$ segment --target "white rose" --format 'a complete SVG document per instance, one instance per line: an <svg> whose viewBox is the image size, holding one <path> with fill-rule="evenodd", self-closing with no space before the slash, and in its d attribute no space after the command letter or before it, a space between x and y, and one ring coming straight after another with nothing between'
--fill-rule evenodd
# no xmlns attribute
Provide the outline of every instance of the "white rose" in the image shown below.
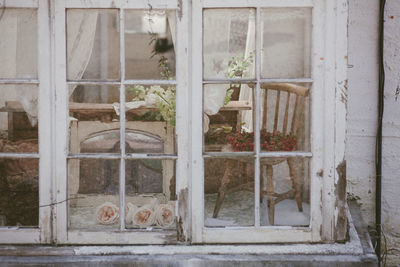
<svg viewBox="0 0 400 267"><path fill-rule="evenodd" d="M152 205L146 205L137 209L134 214L132 218L133 223L138 226L142 228L145 228L150 226L154 224L155 220L155 214Z"/></svg>
<svg viewBox="0 0 400 267"><path fill-rule="evenodd" d="M156 223L161 227L167 227L171 226L174 222L175 221L175 217L174 206L170 204L160 204L156 210Z"/></svg>
<svg viewBox="0 0 400 267"><path fill-rule="evenodd" d="M114 204L110 202L105 202L97 208L97 213L96 211L97 217L97 221L101 224L108 225L113 224L117 222L119 218L119 208Z"/></svg>

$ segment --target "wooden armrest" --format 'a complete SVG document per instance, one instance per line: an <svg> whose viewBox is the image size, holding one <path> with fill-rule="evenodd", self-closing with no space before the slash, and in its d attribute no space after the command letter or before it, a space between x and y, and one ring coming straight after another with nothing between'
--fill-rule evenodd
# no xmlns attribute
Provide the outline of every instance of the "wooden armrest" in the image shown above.
<svg viewBox="0 0 400 267"><path fill-rule="evenodd" d="M252 108L248 101L231 101L226 105L224 106L219 110L224 111L232 111L247 110L251 110Z"/></svg>

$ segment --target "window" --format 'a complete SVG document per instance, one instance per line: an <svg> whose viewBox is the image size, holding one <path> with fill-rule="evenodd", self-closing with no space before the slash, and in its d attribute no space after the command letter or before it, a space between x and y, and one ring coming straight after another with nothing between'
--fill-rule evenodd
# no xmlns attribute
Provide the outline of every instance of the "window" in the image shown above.
<svg viewBox="0 0 400 267"><path fill-rule="evenodd" d="M49 58L49 38L47 31L49 26L46 20L47 13L46 9L32 2L22 3L18 1L1 10L0 30L2 37L0 43L1 50L0 61L0 104L1 108L0 119L1 146L0 150L1 172L0 193L1 197L0 216L0 239L8 243L45 243L50 241L50 211L51 207L50 184L51 170L47 163L51 157L50 153L51 143L43 141L50 138L51 120L50 103L43 100L50 98L49 75L50 71L48 62Z"/></svg>
<svg viewBox="0 0 400 267"><path fill-rule="evenodd" d="M336 93L327 89L346 73L331 71L332 64L344 69L345 61L328 49L339 37L324 36L325 27L340 27L335 24L339 19L332 4L308 0L280 1L205 0L188 3L174 0L128 1L28 1L8 0L0 16L0 34L7 37L0 40L0 138L1 197L13 202L1 201L0 212L0 239L0 243L119 244L173 244L179 242L206 243L245 243L318 242L338 239L334 235L340 210L334 214L336 197L333 191L338 178L334 168L341 155L342 146L334 142L342 139L343 108ZM325 112L334 106L339 112Z"/></svg>

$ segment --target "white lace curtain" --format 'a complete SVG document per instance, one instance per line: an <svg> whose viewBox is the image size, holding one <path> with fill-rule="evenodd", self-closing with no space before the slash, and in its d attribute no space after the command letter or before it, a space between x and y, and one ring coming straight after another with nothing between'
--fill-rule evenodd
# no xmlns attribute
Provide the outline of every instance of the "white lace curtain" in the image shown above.
<svg viewBox="0 0 400 267"><path fill-rule="evenodd" d="M0 78L37 78L37 15L35 10L23 9L6 9L0 23ZM67 66L69 79L80 79L85 71L91 55L95 36L98 12L94 10L86 11L76 10L67 13L68 24L68 30L67 47L68 59ZM6 102L13 101L18 101L22 106L33 126L37 124L38 96L38 89L30 85L11 85L3 88L0 92L0 106L4 106ZM5 116L2 116L0 125L7 125Z"/></svg>
<svg viewBox="0 0 400 267"><path fill-rule="evenodd" d="M37 33L37 20L35 11L22 9L7 9L0 23L0 31L3 35L0 39L0 78L37 78L37 36L33 33ZM67 67L68 79L76 80L82 77L88 65L92 52L95 38L98 16L98 10L75 10L67 13L68 28L67 49ZM205 60L204 77L225 78L226 66L218 66L217 62L229 59L233 56L229 49L232 33L231 25L233 20L237 20L234 15L220 14L222 15L205 16L204 27L211 30L208 34L216 38L205 38L205 46L209 52L208 56L214 60ZM9 101L17 101L21 103L29 118L32 125L37 124L37 103L38 91L31 86L22 85L8 86L6 90L2 90L0 106ZM206 115L215 115L223 105L226 91L226 85L217 85L205 89L204 96L204 111ZM246 44L242 52L247 58L254 48L254 13L245 18L247 26L246 32L237 38L246 38ZM176 17L175 12L167 12L168 24L171 31L173 43L176 44ZM240 92L240 100L252 101L251 90L243 85ZM248 112L242 112L242 119L250 131L252 127L252 113ZM75 88L70 88L71 95ZM208 24L214 27L206 27ZM34 70L30 72L26 70Z"/></svg>

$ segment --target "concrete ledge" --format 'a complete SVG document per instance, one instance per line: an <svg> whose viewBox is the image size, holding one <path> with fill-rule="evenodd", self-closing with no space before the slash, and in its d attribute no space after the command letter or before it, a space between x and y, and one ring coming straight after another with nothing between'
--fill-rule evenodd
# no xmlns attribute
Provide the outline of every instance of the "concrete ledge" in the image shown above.
<svg viewBox="0 0 400 267"><path fill-rule="evenodd" d="M349 203L351 215L348 211L349 225L349 241L342 244L296 244L276 245L272 244L264 245L190 245L140 246L27 246L0 246L0 266L19 266L23 265L36 266L377 266L377 258L373 250L367 231L357 207L354 203Z"/></svg>
<svg viewBox="0 0 400 267"><path fill-rule="evenodd" d="M375 261L356 256L343 255L339 256L303 255L208 255L143 255L141 256L129 255L123 256L88 256L62 257L58 256L54 257L3 257L1 266L20 266L24 264L31 266L197 266L201 267L206 266L301 266L350 266L377 266Z"/></svg>

